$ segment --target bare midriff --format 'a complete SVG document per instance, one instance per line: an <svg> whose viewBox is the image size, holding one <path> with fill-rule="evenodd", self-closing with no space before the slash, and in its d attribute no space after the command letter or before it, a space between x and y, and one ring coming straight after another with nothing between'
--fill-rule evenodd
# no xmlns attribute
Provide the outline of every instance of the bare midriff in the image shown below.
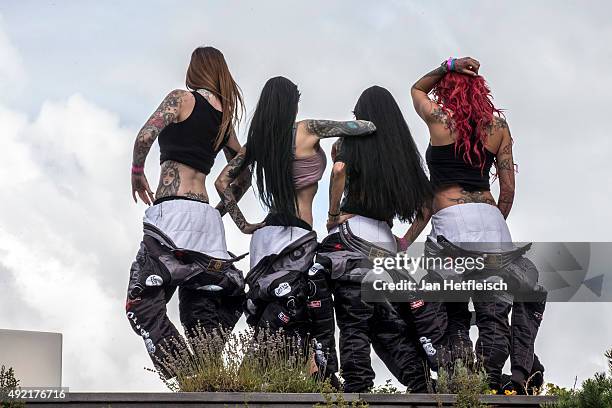
<svg viewBox="0 0 612 408"><path fill-rule="evenodd" d="M314 183L297 191L298 209L298 217L307 223L311 226L313 225L312 205L313 205L314 198L318 189L318 183Z"/></svg>
<svg viewBox="0 0 612 408"><path fill-rule="evenodd" d="M156 199L173 196L184 197L208 203L209 201L208 195L205 187L206 175L186 165L174 161L168 160L161 164L160 179L156 194Z"/></svg>
<svg viewBox="0 0 612 408"><path fill-rule="evenodd" d="M456 205L468 203L484 203L496 206L496 203L490 191L468 191L458 185L451 185L439 188L434 195L433 210L434 213L446 208Z"/></svg>

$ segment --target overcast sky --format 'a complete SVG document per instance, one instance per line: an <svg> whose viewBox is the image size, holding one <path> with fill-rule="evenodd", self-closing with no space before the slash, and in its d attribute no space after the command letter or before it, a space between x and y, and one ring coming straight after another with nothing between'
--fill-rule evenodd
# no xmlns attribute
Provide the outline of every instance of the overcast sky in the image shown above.
<svg viewBox="0 0 612 408"><path fill-rule="evenodd" d="M138 129L170 90L182 87L190 53L197 45L213 45L224 52L232 73L243 90L249 115L267 78L283 74L298 84L302 92L299 118L348 119L360 91L376 83L389 89L398 101L422 153L427 145L427 131L412 109L408 92L413 81L448 57L469 55L481 60L481 72L490 82L497 106L505 109L515 142L515 154L519 167L516 201L508 222L515 241L609 241L612 228L610 166L609 96L612 90L612 28L609 2L527 1L500 2L316 1L180 1L25 1L0 3L0 138L2 194L0 217L0 328L62 332L64 336L64 385L79 390L164 390L156 376L143 370L150 363L141 339L132 332L123 312L129 267L139 245L144 204L133 204L130 191L131 148ZM548 304L536 349L546 367L546 379L567 387L606 367L602 353L612 345L612 304ZM323 181L316 199L315 227L322 237L327 209L327 181ZM230 251L247 252L248 242L227 216L225 222ZM264 214L251 192L242 204L249 221L259 221ZM145 168L151 185L157 186L159 149L155 145ZM391 377L376 360L378 384ZM178 324L175 300L169 306L173 320ZM207 184L210 197L216 197L210 176ZM221 157L211 174L219 174ZM396 225L397 233L408 227Z"/></svg>

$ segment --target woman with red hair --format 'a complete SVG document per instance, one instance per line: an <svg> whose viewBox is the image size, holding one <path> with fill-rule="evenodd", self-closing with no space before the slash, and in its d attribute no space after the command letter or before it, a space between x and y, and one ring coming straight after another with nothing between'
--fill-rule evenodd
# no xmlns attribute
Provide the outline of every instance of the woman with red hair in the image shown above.
<svg viewBox="0 0 612 408"><path fill-rule="evenodd" d="M400 249L406 249L419 235L431 218L432 230L428 238L428 244L440 242L441 238L457 245L476 243L480 251L511 246L512 239L505 221L513 204L515 185L515 175L512 149L513 141L506 121L501 111L493 104L490 90L483 77L478 75L480 63L472 57L456 59L450 58L420 79L412 86L411 93L415 109L429 127L430 141L426 154L431 181L435 194L431 207L424 216L414 222L404 237L398 239ZM490 388L498 390L502 388L502 368L509 355L513 338L508 318L513 302L499 293L485 299L482 293L475 293L471 295L474 305L479 335L475 351L488 374ZM449 348L456 358L472 355L469 333L471 314L468 309L468 297L462 302L441 303L439 316L445 323L445 339L437 345ZM497 202L490 191L490 171L494 164L500 185L500 193ZM525 362L513 362L513 370L530 372L533 360ZM523 383L517 374L517 383Z"/></svg>

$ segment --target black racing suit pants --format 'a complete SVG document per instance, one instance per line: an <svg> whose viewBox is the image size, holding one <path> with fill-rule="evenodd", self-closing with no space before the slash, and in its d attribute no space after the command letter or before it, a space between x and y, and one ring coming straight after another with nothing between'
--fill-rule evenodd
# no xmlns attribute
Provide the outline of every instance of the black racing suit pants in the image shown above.
<svg viewBox="0 0 612 408"><path fill-rule="evenodd" d="M210 332L215 329L232 330L242 314L242 306L245 296L235 287L229 288L222 283L219 290L210 292L199 289L208 283L201 281L197 275L186 282L172 282L172 272L167 265L188 266L176 259L168 247L160 244L156 239L146 235L131 267L126 306L126 315L133 330L142 337L155 367L165 378L172 378L175 374L163 363L168 355L177 355L178 348L186 346L185 340L167 316L166 305L178 287L180 319L188 339L198 328ZM155 283L154 287L143 285L145 281ZM157 284L153 277L161 277ZM234 272L238 271L232 266Z"/></svg>
<svg viewBox="0 0 612 408"><path fill-rule="evenodd" d="M309 277L310 283L317 289L309 299L309 308L312 324L312 334L330 352L328 360L330 365L335 361L335 341L333 321L332 298L340 333L340 362L345 392L366 392L373 386L375 377L370 358L371 346L396 378L414 392L426 392L427 388L425 373L425 357L419 346L414 333L410 333L411 327L401 319L395 307L388 303L370 303L362 301L361 286L363 277L372 267L372 263L364 256L351 251L344 246L338 234L332 234L322 242ZM322 307L312 307L313 301L315 305Z"/></svg>

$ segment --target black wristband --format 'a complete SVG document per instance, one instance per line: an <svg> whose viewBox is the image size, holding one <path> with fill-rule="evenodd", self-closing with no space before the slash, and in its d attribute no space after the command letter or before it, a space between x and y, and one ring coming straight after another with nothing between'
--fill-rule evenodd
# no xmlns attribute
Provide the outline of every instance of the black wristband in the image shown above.
<svg viewBox="0 0 612 408"><path fill-rule="evenodd" d="M331 217L338 217L340 214L340 212L336 213L338 214L333 214L328 211L328 216Z"/></svg>

